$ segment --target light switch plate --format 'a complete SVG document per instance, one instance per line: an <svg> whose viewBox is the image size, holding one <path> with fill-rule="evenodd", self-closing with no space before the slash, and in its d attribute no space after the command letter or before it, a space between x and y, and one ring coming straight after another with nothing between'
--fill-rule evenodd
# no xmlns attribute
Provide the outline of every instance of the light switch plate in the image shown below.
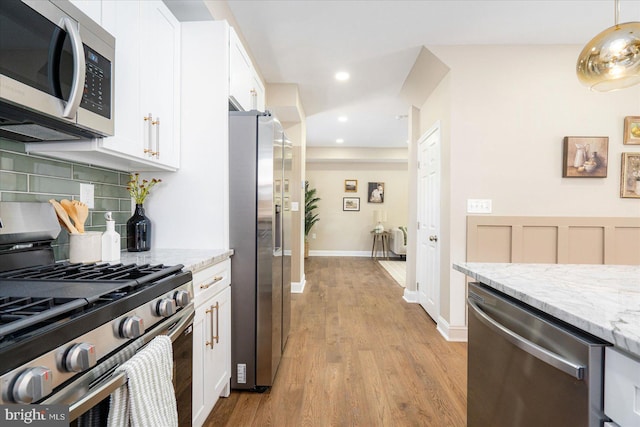
<svg viewBox="0 0 640 427"><path fill-rule="evenodd" d="M299 203L297 202L291 202L291 210L292 212L296 212L299 211Z"/></svg>
<svg viewBox="0 0 640 427"><path fill-rule="evenodd" d="M89 209L94 209L94 185L90 184L80 183L80 202L86 204Z"/></svg>
<svg viewBox="0 0 640 427"><path fill-rule="evenodd" d="M492 199L467 199L467 213L492 213Z"/></svg>

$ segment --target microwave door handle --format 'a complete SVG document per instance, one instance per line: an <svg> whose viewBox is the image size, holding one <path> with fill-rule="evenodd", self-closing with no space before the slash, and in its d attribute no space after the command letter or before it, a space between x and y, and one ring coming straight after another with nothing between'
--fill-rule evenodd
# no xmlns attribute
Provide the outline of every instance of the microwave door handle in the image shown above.
<svg viewBox="0 0 640 427"><path fill-rule="evenodd" d="M73 80L69 99L62 114L64 118L74 119L81 101L84 89L86 70L85 58L83 44L79 33L76 26L77 24L69 18L67 17L62 19L62 24L69 36L71 41L73 56Z"/></svg>
<svg viewBox="0 0 640 427"><path fill-rule="evenodd" d="M467 298L468 305L479 320L493 331L504 338L512 344L543 362L556 368L572 376L578 380L583 380L586 367L574 363L555 353L542 347L527 339L517 334L495 320L482 310L473 299Z"/></svg>

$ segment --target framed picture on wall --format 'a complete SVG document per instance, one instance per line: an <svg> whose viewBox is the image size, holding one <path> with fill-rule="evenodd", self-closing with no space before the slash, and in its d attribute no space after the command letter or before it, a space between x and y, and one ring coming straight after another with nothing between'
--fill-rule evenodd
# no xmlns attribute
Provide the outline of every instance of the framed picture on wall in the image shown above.
<svg viewBox="0 0 640 427"><path fill-rule="evenodd" d="M563 155L562 176L569 178L604 178L607 176L608 162L608 137L565 137L563 143Z"/></svg>
<svg viewBox="0 0 640 427"><path fill-rule="evenodd" d="M351 179L347 179L346 181L345 179L344 190L346 192L357 192L357 180Z"/></svg>
<svg viewBox="0 0 640 427"><path fill-rule="evenodd" d="M384 182L368 182L368 203L384 203Z"/></svg>
<svg viewBox="0 0 640 427"><path fill-rule="evenodd" d="M623 143L630 145L640 145L640 116L626 116L624 122L624 130Z"/></svg>
<svg viewBox="0 0 640 427"><path fill-rule="evenodd" d="M343 211L360 211L360 198L358 197L343 197Z"/></svg>
<svg viewBox="0 0 640 427"><path fill-rule="evenodd" d="M623 198L640 198L640 152L636 153L622 153L621 181L620 182L620 196Z"/></svg>

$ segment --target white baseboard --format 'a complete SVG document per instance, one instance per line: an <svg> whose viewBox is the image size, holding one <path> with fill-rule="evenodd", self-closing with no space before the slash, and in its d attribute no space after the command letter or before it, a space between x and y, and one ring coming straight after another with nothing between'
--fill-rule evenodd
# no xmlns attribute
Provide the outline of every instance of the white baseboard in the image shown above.
<svg viewBox="0 0 640 427"><path fill-rule="evenodd" d="M406 302L411 303L418 303L419 301L418 296L418 292L416 291L410 291L409 289L405 288L403 296L403 298Z"/></svg>
<svg viewBox="0 0 640 427"><path fill-rule="evenodd" d="M467 342L468 338L468 330L466 326L451 327L447 321L443 317L439 316L437 323L437 329L440 334L448 341L457 342Z"/></svg>
<svg viewBox="0 0 640 427"><path fill-rule="evenodd" d="M328 257L371 257L371 251L342 251L320 250L309 250L309 256Z"/></svg>
<svg viewBox="0 0 640 427"><path fill-rule="evenodd" d="M303 274L302 281L300 282L291 282L291 293L303 293L306 283L306 279L304 275Z"/></svg>
<svg viewBox="0 0 640 427"><path fill-rule="evenodd" d="M323 250L309 250L309 256L328 257L371 257L371 251L345 251ZM390 261L396 259L400 261L401 257L390 252L389 257ZM379 250L377 254L377 259L383 260L386 259L382 256Z"/></svg>

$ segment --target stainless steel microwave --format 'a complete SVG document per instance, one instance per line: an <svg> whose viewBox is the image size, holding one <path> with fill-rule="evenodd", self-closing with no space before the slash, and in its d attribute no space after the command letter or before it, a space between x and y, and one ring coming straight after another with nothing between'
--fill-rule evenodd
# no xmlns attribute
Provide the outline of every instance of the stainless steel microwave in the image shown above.
<svg viewBox="0 0 640 427"><path fill-rule="evenodd" d="M114 135L114 82L115 38L67 0L1 0L0 5L0 137L25 142L52 141L83 139Z"/></svg>

